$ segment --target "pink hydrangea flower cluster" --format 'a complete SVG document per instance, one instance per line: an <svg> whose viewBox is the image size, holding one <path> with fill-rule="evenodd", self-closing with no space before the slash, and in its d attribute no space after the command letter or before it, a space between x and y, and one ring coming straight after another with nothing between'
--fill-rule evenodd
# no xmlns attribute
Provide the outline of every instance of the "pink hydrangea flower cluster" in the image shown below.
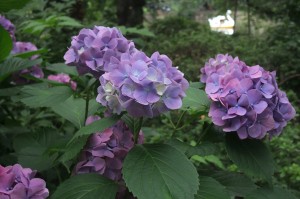
<svg viewBox="0 0 300 199"><path fill-rule="evenodd" d="M60 74L54 75L50 75L46 78L49 80L58 82L70 85L71 88L75 91L77 87L77 83L71 80L70 76L66 74L62 73Z"/></svg>
<svg viewBox="0 0 300 199"><path fill-rule="evenodd" d="M39 178L35 178L36 172L31 170L30 168L22 168L22 165L16 164L12 166L2 167L0 164L0 198L3 199L44 199L49 196L49 192L46 186L45 181Z"/></svg>
<svg viewBox="0 0 300 199"><path fill-rule="evenodd" d="M275 72L270 72L257 65L250 67L236 57L234 58L228 55L219 54L214 58L210 59L201 70L201 82L206 83L205 91L212 101L209 114L214 124L221 127L226 132L236 131L240 139L252 138L261 139L265 137L267 133L272 137L280 134L283 128L295 115L295 110L287 98L285 93L278 88L276 81Z"/></svg>

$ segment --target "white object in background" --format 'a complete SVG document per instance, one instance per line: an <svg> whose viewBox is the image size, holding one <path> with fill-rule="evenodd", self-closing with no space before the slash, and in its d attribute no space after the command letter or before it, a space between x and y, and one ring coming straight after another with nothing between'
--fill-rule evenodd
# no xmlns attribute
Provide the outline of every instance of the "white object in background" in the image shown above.
<svg viewBox="0 0 300 199"><path fill-rule="evenodd" d="M232 12L230 11L232 10L227 10L226 15L227 16L220 15L216 17L210 18L208 19L211 30L224 33L224 34L231 35L234 33L234 27L235 23L233 18L230 16Z"/></svg>

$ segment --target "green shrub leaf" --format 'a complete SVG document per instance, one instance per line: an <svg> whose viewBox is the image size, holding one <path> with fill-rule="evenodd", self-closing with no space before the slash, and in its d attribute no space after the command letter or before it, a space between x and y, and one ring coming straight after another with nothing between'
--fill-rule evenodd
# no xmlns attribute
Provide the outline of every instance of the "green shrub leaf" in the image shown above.
<svg viewBox="0 0 300 199"><path fill-rule="evenodd" d="M4 1L0 1L0 12L6 12L13 9L20 9L24 7L30 0L2 0Z"/></svg>
<svg viewBox="0 0 300 199"><path fill-rule="evenodd" d="M118 189L118 185L114 182L98 174L79 174L81 175L77 175L73 176L61 184L54 193L51 199L106 199L115 199L116 193Z"/></svg>
<svg viewBox="0 0 300 199"><path fill-rule="evenodd" d="M72 95L72 91L70 87L68 86L58 86L50 88L39 88L31 86L25 86L22 91L22 93L24 96L20 101L30 107L50 107L58 104L65 101L66 100Z"/></svg>
<svg viewBox="0 0 300 199"><path fill-rule="evenodd" d="M244 140L240 140L236 135L227 135L225 144L227 152L229 157L238 167L240 169L247 174L251 176L261 177L269 181L274 172L274 165L271 153L265 144L260 140L250 140L248 139Z"/></svg>
<svg viewBox="0 0 300 199"><path fill-rule="evenodd" d="M199 182L198 181L198 175L196 170L192 163L186 158L186 156L175 148L165 144L147 144L143 145L136 145L128 154L124 162L123 169L123 176L126 184L131 192L139 199L179 199L194 198L194 196L197 192Z"/></svg>
<svg viewBox="0 0 300 199"><path fill-rule="evenodd" d="M244 197L258 187L247 177L241 174L237 173L228 172L222 171L217 172L213 173L211 177L212 177L215 179L229 190L233 195L234 196Z"/></svg>
<svg viewBox="0 0 300 199"><path fill-rule="evenodd" d="M52 110L56 113L69 121L74 124L77 128L81 128L84 125L85 121L85 110L86 102L84 99L80 98L76 99L72 96L65 101L59 104L52 106ZM89 101L89 106L88 115L91 115L95 113L100 104L98 103L93 99Z"/></svg>
<svg viewBox="0 0 300 199"><path fill-rule="evenodd" d="M0 61L4 60L10 53L12 49L13 45L12 44L12 40L8 32L1 26L0 27L0 47L1 45L0 52ZM0 74L2 74L1 72Z"/></svg>
<svg viewBox="0 0 300 199"><path fill-rule="evenodd" d="M226 188L213 178L204 176L200 176L200 184L198 192L195 198L196 199L230 199L230 197L226 189Z"/></svg>
<svg viewBox="0 0 300 199"><path fill-rule="evenodd" d="M269 188L260 188L252 192L247 196L246 195L245 199L296 199L296 197L291 193L285 189L278 187L274 187L273 189Z"/></svg>
<svg viewBox="0 0 300 199"><path fill-rule="evenodd" d="M189 87L186 91L186 96L183 100L183 104L182 109L189 109L187 108L199 110L204 110L208 107L210 102L206 94L203 90L193 87Z"/></svg>

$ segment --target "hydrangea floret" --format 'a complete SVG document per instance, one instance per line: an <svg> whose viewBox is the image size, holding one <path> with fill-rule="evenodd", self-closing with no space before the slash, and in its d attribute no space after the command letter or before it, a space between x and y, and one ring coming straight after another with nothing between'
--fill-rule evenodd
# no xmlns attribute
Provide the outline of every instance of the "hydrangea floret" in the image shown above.
<svg viewBox="0 0 300 199"><path fill-rule="evenodd" d="M39 178L35 178L36 172L37 171L33 171L29 168L22 168L22 165L16 164L12 166L2 167L0 164L0 198L3 199L44 199L49 196L49 192L47 188L46 189L46 184L44 180Z"/></svg>
<svg viewBox="0 0 300 199"><path fill-rule="evenodd" d="M69 75L62 73L55 75L50 75L46 78L49 80L58 82L70 85L71 88L75 91L77 87L77 83L74 81L72 81Z"/></svg>
<svg viewBox="0 0 300 199"><path fill-rule="evenodd" d="M260 139L264 138L268 133L270 137L280 134L283 128L295 115L295 110L287 98L285 93L278 88L276 81L276 73L267 71L258 65L254 66L248 66L237 57L233 58L232 56L219 54L214 58L210 59L201 70L201 82L206 83L205 91L212 101L209 114L214 124L221 127L226 132L232 132L236 131L240 139L253 138Z"/></svg>
<svg viewBox="0 0 300 199"><path fill-rule="evenodd" d="M15 28L14 24L12 24L10 20L6 19L4 16L0 15L0 24L10 35L10 36L14 42L16 40L15 37Z"/></svg>
<svg viewBox="0 0 300 199"><path fill-rule="evenodd" d="M37 65L36 65L29 68L20 70L12 75L12 80L17 84L21 84L28 83L29 81L29 80L23 77L20 76L25 75L30 75L36 78L43 78L44 76L43 70ZM30 51L34 51L38 50L36 46L33 44L29 42L15 42L14 47L11 53L13 54L22 53ZM29 59L33 60L38 58L38 55L34 55Z"/></svg>

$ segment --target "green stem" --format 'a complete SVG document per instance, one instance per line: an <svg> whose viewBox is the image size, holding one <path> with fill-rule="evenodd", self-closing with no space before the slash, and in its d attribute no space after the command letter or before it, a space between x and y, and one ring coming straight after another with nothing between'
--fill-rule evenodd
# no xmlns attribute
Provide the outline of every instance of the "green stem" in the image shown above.
<svg viewBox="0 0 300 199"><path fill-rule="evenodd" d="M176 124L175 129L176 131L178 129L179 125L180 124L182 119L186 112L186 110L182 112Z"/></svg>
<svg viewBox="0 0 300 199"><path fill-rule="evenodd" d="M138 125L137 123L138 127L136 130L134 127L134 143L137 144L138 143L139 133L141 129L143 121L143 117L142 117L138 119Z"/></svg>
<svg viewBox="0 0 300 199"><path fill-rule="evenodd" d="M180 129L179 126L180 124L182 119L186 112L186 110L182 112L176 124L176 127L173 123L174 129L174 130L171 136L172 139L174 137L176 133L175 132Z"/></svg>
<svg viewBox="0 0 300 199"><path fill-rule="evenodd" d="M202 138L207 134L209 130L213 125L213 123L209 124L208 125L204 130L199 136L197 143L197 145L201 142Z"/></svg>
<svg viewBox="0 0 300 199"><path fill-rule="evenodd" d="M57 167L55 167L55 170L59 181L59 185L62 181L62 177L61 179L60 173Z"/></svg>
<svg viewBox="0 0 300 199"><path fill-rule="evenodd" d="M87 91L86 101L85 110L85 118L84 120L85 122L88 116L89 104L90 87Z"/></svg>

